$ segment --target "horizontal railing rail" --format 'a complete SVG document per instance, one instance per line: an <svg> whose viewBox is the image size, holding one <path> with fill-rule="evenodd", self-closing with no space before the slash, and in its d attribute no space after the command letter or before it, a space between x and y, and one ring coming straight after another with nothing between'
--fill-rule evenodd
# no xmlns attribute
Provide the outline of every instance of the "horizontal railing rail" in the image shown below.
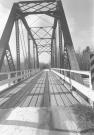
<svg viewBox="0 0 94 135"><path fill-rule="evenodd" d="M90 100L88 100L91 105L92 106L93 106L94 100L94 90L92 88L91 79L91 75L90 71L81 71L71 70L56 68L52 68L51 70L61 78L69 84L70 84L71 87L69 88L72 88L70 89L71 93L73 91L71 90L73 88L74 88L79 92L81 93L89 99ZM77 74L84 78L84 76L86 80L88 77L88 85L84 84L86 83L82 84L78 82L76 82L78 81L74 79L73 75L76 75L74 74L78 75Z"/></svg>
<svg viewBox="0 0 94 135"><path fill-rule="evenodd" d="M57 71L64 75L65 76L69 77L71 79L75 80L74 75L77 74L75 75L80 75L84 83L82 83L86 86L91 88L92 90L91 77L91 72L89 71L82 71L72 70L64 69L56 68L52 68L52 69Z"/></svg>
<svg viewBox="0 0 94 135"><path fill-rule="evenodd" d="M8 84L8 88L9 87L18 83L21 81L22 81L28 78L32 75L33 75L41 70L39 69L30 69L26 70L17 71L9 72L4 72L0 73L0 86L5 85L3 84Z"/></svg>

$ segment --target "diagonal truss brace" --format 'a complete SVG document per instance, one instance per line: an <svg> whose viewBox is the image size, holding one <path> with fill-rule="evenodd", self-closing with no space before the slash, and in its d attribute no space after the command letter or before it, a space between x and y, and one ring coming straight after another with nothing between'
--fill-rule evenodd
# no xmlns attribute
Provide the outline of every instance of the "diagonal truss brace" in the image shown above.
<svg viewBox="0 0 94 135"><path fill-rule="evenodd" d="M10 37L14 23L16 15L16 8L15 4L14 4L11 11L7 22L3 33L1 37L0 44L0 72L2 67L2 66L5 54L6 54L6 49L7 49Z"/></svg>
<svg viewBox="0 0 94 135"><path fill-rule="evenodd" d="M51 44L51 65L53 68L54 62L54 55L53 52L54 54L53 49L53 43L55 35L55 31L57 26L57 19L54 19L54 23L52 35Z"/></svg>

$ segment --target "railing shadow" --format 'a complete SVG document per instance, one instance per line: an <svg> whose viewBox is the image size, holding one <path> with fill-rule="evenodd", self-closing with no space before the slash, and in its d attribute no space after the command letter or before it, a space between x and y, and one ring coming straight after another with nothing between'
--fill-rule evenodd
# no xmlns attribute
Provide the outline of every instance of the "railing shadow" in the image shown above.
<svg viewBox="0 0 94 135"><path fill-rule="evenodd" d="M71 109L73 113L75 116L77 123L76 123L79 128L78 130L74 129L68 129L65 124L63 128L60 128L56 127L53 119L54 118L53 115L54 107L52 112L52 110L49 106L49 108L41 107L42 108L38 109L39 119L38 123L34 122L32 122L24 120L23 121L21 120L13 120L7 119L7 118L10 113L6 115L5 116L5 120L1 121L0 125L5 125L18 126L18 128L21 127L30 127L32 131L32 128L35 128L36 132L36 135L40 134L39 133L39 130L41 130L41 132L44 130L48 131L49 129L49 135L50 135L51 132L56 134L67 133L67 135L70 135L71 133L76 134L78 133L83 134L89 133L89 134L94 132L94 112L90 107L86 106L74 105L76 106L71 106ZM93 122L91 128L90 126L90 122L89 123L89 127L85 125L83 129L83 127L84 121L86 125L87 124L86 121L90 121L90 120ZM57 110L58 122L59 120L61 123L61 117L60 119L59 114ZM11 108L10 111L9 110L5 110L10 112L13 110ZM1 112L4 113L4 112L5 111ZM58 110L59 108L56 109Z"/></svg>

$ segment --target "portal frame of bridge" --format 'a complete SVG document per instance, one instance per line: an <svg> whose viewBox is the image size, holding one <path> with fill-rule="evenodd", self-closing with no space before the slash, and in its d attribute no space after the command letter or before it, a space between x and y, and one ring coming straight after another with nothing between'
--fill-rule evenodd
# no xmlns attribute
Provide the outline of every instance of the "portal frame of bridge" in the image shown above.
<svg viewBox="0 0 94 135"><path fill-rule="evenodd" d="M70 64L70 68L74 70L79 70L79 66L76 58L72 40L71 36L67 22L64 11L62 1L60 0L33 0L29 1L23 1L16 3L14 3L11 11L7 22L3 33L0 42L0 69L1 71L3 61L9 41L10 37L13 27L15 20L17 26L17 21L20 20L22 21L28 33L28 34L32 40L36 51L36 65L38 69L39 67L39 54L40 54L45 51L51 54L51 67L58 67L56 56L57 58L60 52L60 68L64 67L63 64L64 63L63 60L62 56L64 55L62 50L62 38L63 36L64 44L64 48L66 47L67 49L68 57ZM44 14L54 18L54 23L52 27L52 34L50 38L47 39L50 40L50 49L47 48L43 50L40 53L39 49L39 47L41 51L42 46L38 47L37 39L34 38L34 35L25 17L32 14L36 15L37 14ZM16 36L16 43L17 43L16 47L17 47L16 51L17 55L17 70L20 70L20 61L19 42L19 32L18 28L15 29L17 29ZM55 54L57 48L55 47L54 40L56 40L56 36L55 35L57 27L57 22L59 26L59 53L57 54ZM30 53L28 52L29 61L28 68L30 67ZM46 38L39 38L39 40L46 40ZM45 32L49 34L47 31ZM37 34L36 32L35 34Z"/></svg>

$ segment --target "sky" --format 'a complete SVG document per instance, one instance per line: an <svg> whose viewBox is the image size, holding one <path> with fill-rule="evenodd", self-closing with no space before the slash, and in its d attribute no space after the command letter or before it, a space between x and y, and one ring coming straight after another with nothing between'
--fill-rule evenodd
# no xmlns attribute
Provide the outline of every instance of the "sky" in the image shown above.
<svg viewBox="0 0 94 135"><path fill-rule="evenodd" d="M69 27L71 35L73 41L74 47L76 51L82 50L87 46L91 46L89 47L94 48L94 0L62 0L63 5L65 13ZM0 27L1 25L0 30L0 38L2 34L4 28L10 11L13 4L13 2L20 1L18 0L0 0Z"/></svg>
<svg viewBox="0 0 94 135"><path fill-rule="evenodd" d="M72 38L74 45L74 46L76 50L80 49L84 49L87 46L91 46L91 47L93 46L94 48L94 13L93 15L94 11L93 12L94 8L94 0L63 0L64 5L63 3L63 5L65 10L65 12L69 26L71 33Z"/></svg>

